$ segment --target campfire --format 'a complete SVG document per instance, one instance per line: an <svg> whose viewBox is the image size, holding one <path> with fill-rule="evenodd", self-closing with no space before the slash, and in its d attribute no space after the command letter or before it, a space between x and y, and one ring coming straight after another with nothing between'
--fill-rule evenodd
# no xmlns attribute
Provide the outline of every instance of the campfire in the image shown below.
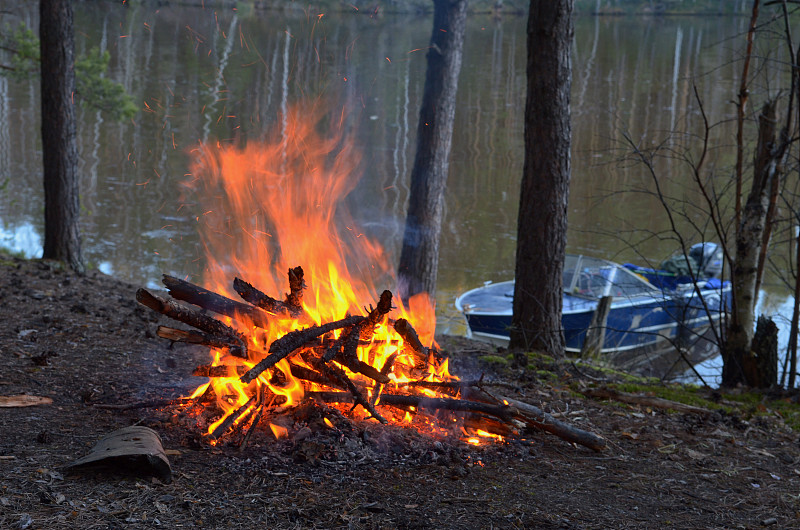
<svg viewBox="0 0 800 530"><path fill-rule="evenodd" d="M210 361L196 368L194 374L210 379L185 400L214 418L203 435L212 445L227 437L243 445L262 423L279 439L289 434L286 426L269 420L310 401L333 408L355 420L412 427L438 437L456 437L474 445L515 437L531 428L544 429L570 441L600 450L603 439L561 423L534 406L491 393L480 381L463 382L449 373L448 362L434 342L435 308L425 294L400 303L388 289L377 295L376 280L391 281L391 267L380 245L360 232L343 211L344 199L355 186L359 157L343 133L345 120L317 119L296 110L289 112L272 136L244 147L207 145L197 149L191 190L202 185L197 202L203 212L197 216L207 254L206 288L166 274L163 278L169 298L141 288L137 293L139 303L193 329L159 326L157 335L171 341L204 345L210 349Z"/></svg>

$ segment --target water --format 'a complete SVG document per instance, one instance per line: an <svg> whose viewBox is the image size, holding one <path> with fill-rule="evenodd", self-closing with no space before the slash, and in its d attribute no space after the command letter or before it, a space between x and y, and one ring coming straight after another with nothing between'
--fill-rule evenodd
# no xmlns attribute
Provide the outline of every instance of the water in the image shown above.
<svg viewBox="0 0 800 530"><path fill-rule="evenodd" d="M100 112L82 106L78 114L84 249L89 263L105 272L140 285L157 286L162 272L180 276L202 272L203 254L198 241L196 205L186 198L183 186L194 148L204 141L239 142L257 139L274 125L288 105L299 102L351 109L347 121L363 154L361 183L347 200L364 233L382 242L392 257L399 254L431 23L430 17L316 14L295 15L262 11L94 2L75 4L78 54L95 47L111 52L111 77L121 82L143 110L130 122L112 123ZM738 57L747 20L743 18L582 18L577 19L573 63L573 151L568 250L622 261L659 262L675 249L662 208L652 195L653 181L642 167L620 162L625 133L638 145L652 146L674 130L697 130L701 118L694 85L720 138L733 138L732 119L739 72ZM525 18L469 18L460 82L443 232L437 297L440 330L460 334L466 329L451 305L457 294L486 280L502 281L513 276L519 182L523 163L523 114L525 95ZM19 82L0 77L0 209L0 245L35 256L40 252L42 225L41 156L37 81ZM672 196L692 196L687 167L674 158L657 159L655 168L664 191ZM692 211L680 226L701 226L705 232L689 234L691 242L712 236L703 212ZM772 311L785 312L785 291L767 284ZM35 28L35 4L20 1L13 12ZM709 165L730 166L733 152L730 148L713 151Z"/></svg>

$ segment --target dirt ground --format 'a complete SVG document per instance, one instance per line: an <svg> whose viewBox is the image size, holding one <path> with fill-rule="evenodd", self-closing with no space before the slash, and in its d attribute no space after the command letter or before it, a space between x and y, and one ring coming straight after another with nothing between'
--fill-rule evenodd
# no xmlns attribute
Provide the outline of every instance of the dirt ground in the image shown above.
<svg viewBox="0 0 800 530"><path fill-rule="evenodd" d="M455 438L439 440L397 426L381 427L370 421L339 417L335 427L279 441L266 429L258 429L243 450L224 440L214 447L204 442L192 420L176 406L108 410L101 405L134 403L185 395L198 384L191 369L208 359L202 347L170 344L154 335L160 316L138 306L134 297L136 287L94 272L80 278L45 263L0 257L0 397L25 394L52 398L52 404L0 408L0 528L460 528L800 528L800 451L798 436L765 406L758 416L746 411L700 416L586 398L575 392L576 384L591 387L604 383L599 375L577 371L569 361L554 368L555 377L547 378L533 366L485 373L486 379L501 377L506 384L504 392L553 413L573 426L601 435L609 445L599 453L541 432L508 442L475 448ZM75 472L62 467L87 453L106 434L129 425L145 425L159 432L172 466L172 482L103 469ZM440 342L458 371L483 370L475 357L487 347L444 336Z"/></svg>

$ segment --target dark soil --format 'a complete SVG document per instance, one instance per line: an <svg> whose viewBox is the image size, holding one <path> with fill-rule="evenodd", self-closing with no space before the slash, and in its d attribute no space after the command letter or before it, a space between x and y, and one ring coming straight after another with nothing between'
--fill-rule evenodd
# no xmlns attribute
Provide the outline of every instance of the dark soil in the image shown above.
<svg viewBox="0 0 800 530"><path fill-rule="evenodd" d="M704 417L583 398L574 389L601 383L599 373L578 372L569 362L549 367L551 378L533 366L503 369L503 392L557 414L563 421L605 437L609 446L601 454L541 432L505 443L475 448L454 438L437 439L397 426L380 427L374 421L350 419L332 410L324 411L336 428L319 428L320 405L308 405L294 413L289 440L278 441L261 425L242 451L225 438L215 447L202 441L196 419L177 405L117 410L100 407L104 404L128 404L185 395L199 383L189 375L195 366L208 361L205 349L170 344L154 335L160 316L136 305L135 287L94 272L80 278L46 263L3 257L0 261L0 396L24 394L53 398L52 404L0 409L0 528L410 528L800 528L800 450L797 436L777 414L717 413ZM173 467L170 484L144 474L144 466L127 474L108 469L71 472L62 467L89 452L98 439L118 428L142 424L158 431ZM486 380L498 377L476 359L488 347L445 336L440 342L459 370L484 371Z"/></svg>

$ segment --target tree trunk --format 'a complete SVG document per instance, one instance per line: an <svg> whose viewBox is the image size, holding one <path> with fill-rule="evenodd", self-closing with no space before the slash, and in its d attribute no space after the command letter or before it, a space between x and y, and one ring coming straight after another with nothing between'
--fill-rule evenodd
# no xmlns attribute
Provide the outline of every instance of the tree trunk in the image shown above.
<svg viewBox="0 0 800 530"><path fill-rule="evenodd" d="M726 342L723 353L723 365L722 382L723 386L734 386L740 383L750 386L758 386L747 366L752 355L751 351L755 320L756 291L759 253L766 224L769 204L769 195L773 179L779 178L778 174L780 161L776 152L776 100L766 102L759 117L759 131L754 164L754 176L752 187L742 212L742 218L736 234L736 258L732 265L733 297L733 310L729 324Z"/></svg>
<svg viewBox="0 0 800 530"><path fill-rule="evenodd" d="M466 20L467 0L434 0L434 23L427 59L427 69L417 134L417 150L411 177L410 196L404 235L398 270L398 291L403 300L423 291L434 295L437 277L439 244L449 157L452 140L458 78L461 66Z"/></svg>
<svg viewBox="0 0 800 530"><path fill-rule="evenodd" d="M768 389L777 386L778 350L778 328L773 320L764 316L760 316L757 321L756 328L752 343L752 355L750 365L754 372L753 376L748 376L749 384L756 388Z"/></svg>
<svg viewBox="0 0 800 530"><path fill-rule="evenodd" d="M70 0L40 0L41 99L44 195L45 199L45 226L43 258L58 260L80 273L84 270L80 246L79 225L79 183L77 173L78 154L77 150L74 99L75 88L73 14Z"/></svg>
<svg viewBox="0 0 800 530"><path fill-rule="evenodd" d="M567 208L570 173L571 128L570 124L571 50L573 35L573 0L531 0L528 24L528 54L527 73L528 85L525 114L525 157L519 208L514 299L510 347L515 348L536 349L563 357L565 344L561 323L562 299L562 274L566 244Z"/></svg>

